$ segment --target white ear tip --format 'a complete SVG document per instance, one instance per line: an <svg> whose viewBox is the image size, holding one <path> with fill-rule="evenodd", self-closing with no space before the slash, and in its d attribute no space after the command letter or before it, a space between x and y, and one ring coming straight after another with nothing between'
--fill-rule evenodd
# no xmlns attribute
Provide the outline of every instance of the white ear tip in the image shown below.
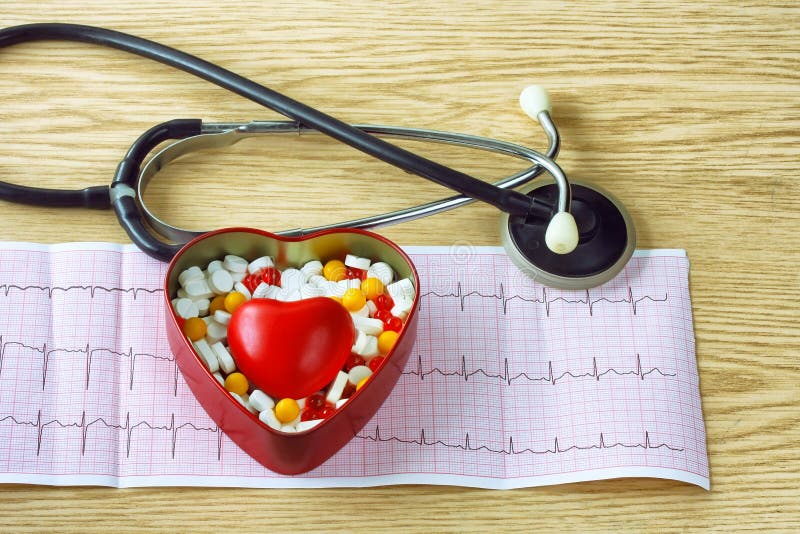
<svg viewBox="0 0 800 534"><path fill-rule="evenodd" d="M548 248L553 252L559 254L566 254L572 252L578 245L579 236L577 226L574 217L568 212L559 212L551 219L546 230L545 237L545 241Z"/></svg>
<svg viewBox="0 0 800 534"><path fill-rule="evenodd" d="M531 118L538 121L538 114L542 111L552 112L552 108L549 96L546 90L540 86L533 85L526 88L521 92L519 100L523 111Z"/></svg>

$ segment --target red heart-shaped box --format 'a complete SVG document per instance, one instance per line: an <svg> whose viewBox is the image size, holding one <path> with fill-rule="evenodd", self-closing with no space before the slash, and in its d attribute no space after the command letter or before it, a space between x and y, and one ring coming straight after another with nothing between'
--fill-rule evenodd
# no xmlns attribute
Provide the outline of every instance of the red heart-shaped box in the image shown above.
<svg viewBox="0 0 800 534"><path fill-rule="evenodd" d="M169 344L184 378L196 398L220 429L244 451L268 469L285 474L295 474L308 471L323 463L355 436L374 415L391 392L402 372L409 357L416 338L416 334L420 291L418 274L409 257L394 243L374 233L356 229L345 229L325 231L297 238L283 237L259 230L246 228L230 228L207 233L193 240L180 250L169 265L165 282L166 328ZM179 274L193 265L204 266L231 253L249 260L267 255L272 257L279 269L301 265L312 260L343 259L347 253L388 263L396 271L398 279L411 278L416 290L415 301L397 342L370 380L330 417L308 431L297 433L282 433L265 425L229 394L209 372L182 331L179 319L172 309L171 300L177 294Z"/></svg>

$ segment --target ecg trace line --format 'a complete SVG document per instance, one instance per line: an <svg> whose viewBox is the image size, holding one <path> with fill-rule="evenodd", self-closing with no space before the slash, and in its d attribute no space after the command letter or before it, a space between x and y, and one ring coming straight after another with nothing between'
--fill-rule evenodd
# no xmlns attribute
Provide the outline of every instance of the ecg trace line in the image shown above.
<svg viewBox="0 0 800 534"><path fill-rule="evenodd" d="M674 452L681 452L685 449L664 443L652 444L650 438L649 431L645 431L643 441L639 443L627 443L619 441L606 445L604 434L600 433L598 443L585 445L574 444L563 448L559 443L558 437L554 438L553 447L539 450L529 447L518 449L514 446L513 436L509 436L508 445L504 445L502 449L493 448L487 445L478 445L472 443L469 432L465 433L464 443L451 443L440 439L432 440L426 438L424 428L420 430L419 438L404 439L396 436L384 437L380 435L380 427L376 425L373 435L359 433L354 437L375 442L396 442L406 444L415 444L421 446L441 446L469 451L483 451L492 453L510 455L529 454L540 455L565 453L574 450L584 451L594 449L631 448L639 448L647 450L664 448Z"/></svg>
<svg viewBox="0 0 800 534"><path fill-rule="evenodd" d="M145 353L134 353L133 348L129 348L128 352L121 352L106 348L98 348L92 349L88 343L83 349L48 348L45 342L41 347L37 347L14 341L5 341L2 335L0 335L0 378L2 376L4 361L8 347L18 347L33 351L42 355L42 391L46 386L50 357L53 353L60 352L70 354L85 354L85 372L84 389L88 390L90 382L92 363L95 353L107 353L113 356L127 358L131 361L129 373L129 389L133 390L135 368L137 357L146 357L156 360L172 362L173 366L173 396L177 396L179 368L173 357L162 356Z"/></svg>
<svg viewBox="0 0 800 534"><path fill-rule="evenodd" d="M668 302L668 293L662 298L646 295L634 299L632 288L627 287L627 296L617 299L611 299L607 297L592 298L589 289L585 290L584 296L579 298L568 298L561 296L550 298L548 294L548 288L544 287L541 290L541 296L527 297L520 295L506 296L504 286L501 282L498 293L483 293L477 290L464 293L460 280L455 292L441 293L430 291L421 294L421 297L448 298L459 299L461 312L465 310L465 302L467 298L474 297L494 299L502 303L503 315L507 314L508 302L517 300L534 304L544 304L546 316L550 316L551 305L557 302L561 302L569 304L585 304L591 317L594 313L594 306L599 303L622 304L628 304L631 308L633 315L637 314L639 304L645 301L656 302Z"/></svg>
<svg viewBox="0 0 800 534"><path fill-rule="evenodd" d="M509 435L507 444L500 448L495 448L475 442L466 431L463 443L454 443L439 439L427 439L425 433L425 428L420 429L419 438L405 438L381 435L380 425L376 425L373 434L360 433L355 435L356 438L377 443L387 443L414 444L420 446L440 446L468 451L478 451L508 455L532 454L536 455L561 454L573 451L582 451L620 448L652 450L665 449L675 452L684 452L683 448L671 445L665 442L655 444L651 442L649 431L645 431L643 441L636 443L628 443L621 441L607 443L604 434L600 433L598 442L584 445L574 444L566 447L561 444L558 437L554 437L552 448L536 449L531 447L519 448L514 444L514 437ZM36 455L40 455L45 431L50 427L60 429L81 428L81 457L86 454L89 428L96 425L115 430L124 430L126 434L126 458L130 457L133 432L138 429L147 429L151 431L168 431L171 439L171 459L176 460L176 445L179 431L186 430L217 434L217 460L222 461L222 445L224 433L216 425L212 427L201 427L189 422L176 424L174 412L170 417L169 423L162 425L154 424L143 420L132 425L130 413L126 414L125 422L121 424L110 423L101 417L89 420L83 411L79 422L67 423L54 419L45 421L39 409L36 420L32 421L17 418L11 414L0 418L0 423L9 422L15 425L29 427L37 429L37 444Z"/></svg>
<svg viewBox="0 0 800 534"><path fill-rule="evenodd" d="M151 294L156 294L163 293L163 288L157 288L153 289L140 287L124 288L108 287L97 285L77 285L64 287L31 285L24 286L13 284L0 284L0 292L2 292L7 298L11 290L23 291L37 290L45 293L51 299L54 292L59 291L65 293L74 290L89 290L91 298L94 298L96 291L102 291L106 293L111 293L116 292L132 294L135 300L140 292Z"/></svg>
<svg viewBox="0 0 800 534"><path fill-rule="evenodd" d="M0 418L0 422L9 421L15 425L33 427L37 428L37 444L36 455L40 455L44 431L50 426L63 429L72 428L82 428L81 441L81 456L85 456L88 430L94 425L100 425L110 429L126 430L126 457L130 457L132 435L134 430L144 428L154 431L169 431L171 435L171 456L174 460L178 432L184 429L188 429L198 432L209 432L217 434L217 460L221 461L222 439L223 435L218 426L210 427L199 427L189 422L176 425L174 412L171 416L169 423L165 425L156 425L143 420L131 425L130 412L127 413L124 424L115 424L107 422L104 418L99 417L87 422L86 412L83 410L80 422L64 423L57 419L43 421L40 409L35 421L20 420L11 414Z"/></svg>
<svg viewBox="0 0 800 534"><path fill-rule="evenodd" d="M558 375L554 374L552 361L548 361L548 374L541 376L536 376L523 372L512 375L510 371L508 358L504 358L504 371L495 374L491 373L482 368L477 368L471 371L467 371L466 358L462 354L460 370L445 371L437 367L424 371L422 365L422 356L418 355L417 366L415 370L405 371L401 374L416 376L423 381L434 373L444 377L460 377L466 382L476 375L481 375L487 378L496 379L510 386L514 380L525 380L532 382L550 383L552 385L563 379L591 378L599 382L600 378L612 374L619 376L634 376L642 380L646 377L655 373L663 377L675 377L676 373L665 372L657 367L644 370L641 363L641 357L637 353L635 367L630 370L621 370L610 367L603 371L599 371L596 358L592 358L592 371L581 373L577 373L567 370Z"/></svg>

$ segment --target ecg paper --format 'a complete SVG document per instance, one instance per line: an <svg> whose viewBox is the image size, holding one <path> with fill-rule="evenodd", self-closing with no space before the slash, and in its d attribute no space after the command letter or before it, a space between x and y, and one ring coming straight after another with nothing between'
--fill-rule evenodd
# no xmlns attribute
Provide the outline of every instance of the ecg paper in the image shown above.
<svg viewBox="0 0 800 534"><path fill-rule="evenodd" d="M503 489L618 477L658 477L683 481L710 488L688 284L688 261L683 251L639 251L616 280L589 292L547 289L521 274L498 247L407 247L422 280L418 340L403 375L381 409L350 443L317 469L303 475L283 476L264 469L234 445L204 412L183 381L165 338L162 281L166 268L129 245L78 243L48 246L18 243L0 245L0 482L70 485L300 487L361 486L414 483L460 485Z"/></svg>

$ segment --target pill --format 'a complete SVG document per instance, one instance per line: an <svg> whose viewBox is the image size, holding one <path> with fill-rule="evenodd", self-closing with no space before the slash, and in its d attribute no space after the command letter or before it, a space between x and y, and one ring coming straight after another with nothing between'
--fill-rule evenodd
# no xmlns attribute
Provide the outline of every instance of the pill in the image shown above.
<svg viewBox="0 0 800 534"><path fill-rule="evenodd" d="M247 393L240 395L241 398L243 402L242 403L249 412L254 414L259 412L252 406L250 399L249 397Z"/></svg>
<svg viewBox="0 0 800 534"><path fill-rule="evenodd" d="M305 277L305 281L307 281L313 276L320 276L323 270L323 266L321 262L317 260L313 260L304 264L301 270Z"/></svg>
<svg viewBox="0 0 800 534"><path fill-rule="evenodd" d="M249 274L245 271L241 272L231 272L230 274L235 283L243 282L244 278Z"/></svg>
<svg viewBox="0 0 800 534"><path fill-rule="evenodd" d="M226 377L224 386L227 391L241 395L246 394L249 388L249 383L245 375L239 372L233 372Z"/></svg>
<svg viewBox="0 0 800 534"><path fill-rule="evenodd" d="M193 299L200 298L212 298L214 294L205 279L194 279L189 281L188 281L184 288L188 296Z"/></svg>
<svg viewBox="0 0 800 534"><path fill-rule="evenodd" d="M364 379L370 377L372 374L372 372L368 366L364 365L360 365L352 368L348 373L348 379L349 383L355 386Z"/></svg>
<svg viewBox="0 0 800 534"><path fill-rule="evenodd" d="M338 409L345 404L348 400L349 399L339 399L335 404L335 408Z"/></svg>
<svg viewBox="0 0 800 534"><path fill-rule="evenodd" d="M349 289L360 289L361 283L360 279L354 278L356 279L348 279L342 280L336 283L341 287L344 288L345 291Z"/></svg>
<svg viewBox="0 0 800 534"><path fill-rule="evenodd" d="M183 319L187 319L199 316L199 311L197 306L191 299L185 298L180 298L175 302L174 307L175 312Z"/></svg>
<svg viewBox="0 0 800 534"><path fill-rule="evenodd" d="M327 280L336 282L345 279L346 275L346 268L343 262L339 260L331 260L326 262L323 268L323 275Z"/></svg>
<svg viewBox="0 0 800 534"><path fill-rule="evenodd" d="M223 269L223 262L219 260L213 260L215 261L210 262L207 267L207 273L212 274L217 271Z"/></svg>
<svg viewBox="0 0 800 534"><path fill-rule="evenodd" d="M283 425L280 429L281 432L290 433L295 433L296 431L295 427L289 424L285 425Z"/></svg>
<svg viewBox="0 0 800 534"><path fill-rule="evenodd" d="M346 292L347 288L341 286L335 282L331 281L326 281L325 284L321 284L321 288L324 292L324 296L335 297L342 298L345 292Z"/></svg>
<svg viewBox="0 0 800 534"><path fill-rule="evenodd" d="M250 300L252 297L251 291L247 287L245 284L240 281L234 281L234 291L243 294L246 300Z"/></svg>
<svg viewBox="0 0 800 534"><path fill-rule="evenodd" d="M324 290L316 286L307 283L303 285L300 289L300 294L303 299L311 298L324 296Z"/></svg>
<svg viewBox="0 0 800 534"><path fill-rule="evenodd" d="M275 404L274 400L269 396L261 390L256 389L249 395L250 404L259 412L266 410L271 410L274 408Z"/></svg>
<svg viewBox="0 0 800 534"><path fill-rule="evenodd" d="M254 274L263 269L275 266L274 265L272 258L268 256L263 256L254 260L247 265L247 270L250 274Z"/></svg>
<svg viewBox="0 0 800 534"><path fill-rule="evenodd" d="M270 298L275 299L277 295L281 290L280 286L271 285L261 282L252 293L253 298Z"/></svg>
<svg viewBox="0 0 800 534"><path fill-rule="evenodd" d="M406 278L385 286L386 290L393 301L404 298L413 301L415 297L415 290L413 284L410 279Z"/></svg>
<svg viewBox="0 0 800 534"><path fill-rule="evenodd" d="M235 362L225 346L220 342L215 342L210 347L215 355L219 363L219 367L228 375L236 370Z"/></svg>
<svg viewBox="0 0 800 534"><path fill-rule="evenodd" d="M370 317L369 316L369 307L365 304L362 308L354 312L351 312L351 316L354 317L358 316L366 318Z"/></svg>
<svg viewBox="0 0 800 534"><path fill-rule="evenodd" d="M386 262L378 262L371 265L367 271L368 278L373 277L381 281L384 286L390 285L394 278L394 273L392 268Z"/></svg>
<svg viewBox="0 0 800 534"><path fill-rule="evenodd" d="M407 317L411 310L413 306L413 301L405 298L405 297L395 300L395 304L390 311L392 315L398 317L403 320Z"/></svg>
<svg viewBox="0 0 800 534"><path fill-rule="evenodd" d="M203 316L208 314L210 305L210 299L195 299L193 301L198 308L199 315Z"/></svg>
<svg viewBox="0 0 800 534"><path fill-rule="evenodd" d="M367 376L367 377L362 378L356 385L355 387L356 391L359 391L368 381L370 377L371 376Z"/></svg>
<svg viewBox="0 0 800 534"><path fill-rule="evenodd" d="M245 295L236 291L232 291L226 295L224 303L225 309L228 312L232 314L237 308L247 300Z"/></svg>
<svg viewBox="0 0 800 534"><path fill-rule="evenodd" d="M185 270L179 275L178 280L180 285L185 287L186 283L192 280L205 278L202 271L198 266L192 266Z"/></svg>
<svg viewBox="0 0 800 534"><path fill-rule="evenodd" d="M275 415L280 422L284 424L290 423L300 415L300 409L295 399L285 398L277 402L274 409Z"/></svg>
<svg viewBox="0 0 800 534"><path fill-rule="evenodd" d="M215 339L220 340L227 338L227 326L220 323L215 320L212 320L207 323L207 336L211 337Z"/></svg>
<svg viewBox="0 0 800 534"><path fill-rule="evenodd" d="M228 271L224 269L219 269L209 275L207 283L209 287L216 295L225 294L231 291L234 283L233 279Z"/></svg>
<svg viewBox="0 0 800 534"><path fill-rule="evenodd" d="M261 281L262 281L270 285L281 285L281 274L279 270L273 267L269 267L261 271Z"/></svg>
<svg viewBox="0 0 800 534"><path fill-rule="evenodd" d="M322 284L326 283L327 279L323 276L319 275L312 275L312 276L308 278L307 283L311 285L313 285L317 287L322 287Z"/></svg>
<svg viewBox="0 0 800 534"><path fill-rule="evenodd" d="M368 270L371 265L371 259L348 254L345 259L344 264L346 266L365 271Z"/></svg>
<svg viewBox="0 0 800 534"><path fill-rule="evenodd" d="M224 382L225 380L223 376L218 372L213 372L213 375L216 380L224 387Z"/></svg>
<svg viewBox="0 0 800 534"><path fill-rule="evenodd" d="M287 268L281 274L281 282L280 284L282 288L292 290L299 290L301 286L305 283L306 277L300 270L292 268Z"/></svg>
<svg viewBox="0 0 800 534"><path fill-rule="evenodd" d="M367 277L361 284L361 289L366 299L371 300L384 292L384 286L382 282L378 279L374 277Z"/></svg>
<svg viewBox="0 0 800 534"><path fill-rule="evenodd" d="M293 289L281 288L281 289L276 296L276 299L280 301L291 302L301 300L302 298L300 291L297 289Z"/></svg>
<svg viewBox="0 0 800 534"><path fill-rule="evenodd" d="M282 425L275 415L272 409L267 409L259 413L259 420L271 428L276 430L280 430Z"/></svg>
<svg viewBox="0 0 800 534"><path fill-rule="evenodd" d="M358 311L366 305L366 300L360 289L351 288L346 290L342 297L342 303L345 308L352 312Z"/></svg>
<svg viewBox="0 0 800 534"><path fill-rule="evenodd" d="M225 296L223 295L218 295L213 298L210 302L208 313L213 315L217 310L225 310L224 306Z"/></svg>
<svg viewBox="0 0 800 534"><path fill-rule="evenodd" d="M223 310L219 310L214 313L214 320L219 323L223 325L228 325L231 318L231 314Z"/></svg>
<svg viewBox="0 0 800 534"><path fill-rule="evenodd" d="M399 317L391 316L384 321L384 326L385 330L390 331L398 332L399 333L403 326L403 321Z"/></svg>
<svg viewBox="0 0 800 534"><path fill-rule="evenodd" d="M179 288L176 293L177 297L180 298L190 298L188 294L184 289L180 288Z"/></svg>
<svg viewBox="0 0 800 534"><path fill-rule="evenodd" d="M314 419L312 420L302 421L297 424L295 428L295 432L301 432L312 429L323 421L323 419Z"/></svg>
<svg viewBox="0 0 800 534"><path fill-rule="evenodd" d="M383 322L381 320L357 315L352 315L355 328L367 335L378 336L383 332L384 328Z"/></svg>
<svg viewBox="0 0 800 534"><path fill-rule="evenodd" d="M198 317L191 317L186 320L183 326L183 333L192 341L199 341L205 337L207 330L207 326L205 322Z"/></svg>
<svg viewBox="0 0 800 534"><path fill-rule="evenodd" d="M384 294L378 296L373 300L378 310L390 310L394 305L392 298L388 294L384 293Z"/></svg>
<svg viewBox="0 0 800 534"><path fill-rule="evenodd" d="M335 404L341 397L345 387L348 382L348 374L341 371L340 370L330 387L326 395L326 402L330 404Z"/></svg>
<svg viewBox="0 0 800 534"><path fill-rule="evenodd" d="M215 353L209 345L203 338L193 343L195 350L211 373L214 373L218 371L220 367L218 359L215 354Z"/></svg>
<svg viewBox="0 0 800 534"><path fill-rule="evenodd" d="M378 351L382 354L386 354L390 352L394 346L399 336L400 335L396 332L388 330L381 334L378 338Z"/></svg>
<svg viewBox="0 0 800 534"><path fill-rule="evenodd" d="M235 255L226 255L223 260L223 265L225 269L231 272L243 272L247 270L248 264L247 260Z"/></svg>

